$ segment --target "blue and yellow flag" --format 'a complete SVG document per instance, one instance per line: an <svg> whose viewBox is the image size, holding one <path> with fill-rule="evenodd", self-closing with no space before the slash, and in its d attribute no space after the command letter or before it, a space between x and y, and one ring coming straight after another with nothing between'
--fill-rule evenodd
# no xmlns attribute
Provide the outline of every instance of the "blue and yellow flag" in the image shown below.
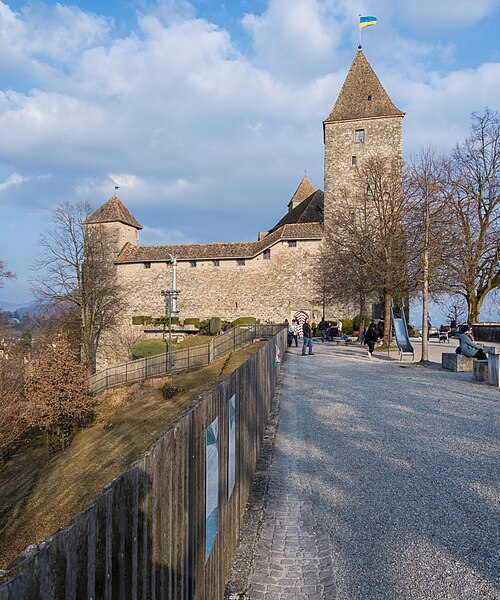
<svg viewBox="0 0 500 600"><path fill-rule="evenodd" d="M377 18L372 16L360 16L360 20L359 27L361 29L369 26L374 25L377 23Z"/></svg>

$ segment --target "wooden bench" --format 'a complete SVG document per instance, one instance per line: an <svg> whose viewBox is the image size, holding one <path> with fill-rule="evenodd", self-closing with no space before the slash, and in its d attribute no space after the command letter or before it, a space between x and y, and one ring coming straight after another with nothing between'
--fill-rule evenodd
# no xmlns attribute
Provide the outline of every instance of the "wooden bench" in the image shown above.
<svg viewBox="0 0 500 600"><path fill-rule="evenodd" d="M474 359L470 357L467 357L461 354L453 353L442 353L442 368L448 370L455 372L469 372L473 371L473 367Z"/></svg>

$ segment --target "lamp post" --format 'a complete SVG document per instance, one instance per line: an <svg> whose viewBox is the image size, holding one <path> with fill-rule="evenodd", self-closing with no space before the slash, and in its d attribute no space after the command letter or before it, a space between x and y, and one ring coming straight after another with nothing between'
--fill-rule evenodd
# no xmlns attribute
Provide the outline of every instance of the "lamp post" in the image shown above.
<svg viewBox="0 0 500 600"><path fill-rule="evenodd" d="M176 301L179 291L177 290L162 290L161 294L164 299L165 305L165 313L168 320L168 353L167 372L171 370L174 364L172 357L172 316L178 312L174 307L176 306Z"/></svg>
<svg viewBox="0 0 500 600"><path fill-rule="evenodd" d="M179 292L176 288L176 269L177 263L176 258L172 255L170 255L172 266L172 290L162 290L161 294L164 299L165 305L165 313L168 320L168 351L167 372L171 370L174 364L172 357L172 316L178 314L177 305L177 299Z"/></svg>

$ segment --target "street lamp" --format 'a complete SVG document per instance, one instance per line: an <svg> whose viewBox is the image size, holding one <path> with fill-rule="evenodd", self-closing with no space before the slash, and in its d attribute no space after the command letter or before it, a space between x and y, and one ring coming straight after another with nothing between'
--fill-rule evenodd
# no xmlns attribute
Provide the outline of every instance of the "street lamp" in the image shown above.
<svg viewBox="0 0 500 600"><path fill-rule="evenodd" d="M174 308L179 291L177 290L162 290L161 294L164 299L165 305L165 313L168 320L168 354L167 371L171 370L174 364L172 357L172 315L179 313Z"/></svg>
<svg viewBox="0 0 500 600"><path fill-rule="evenodd" d="M172 316L178 314L177 305L177 299L179 292L176 288L176 269L177 263L176 258L172 255L170 255L172 266L172 290L162 290L161 294L164 299L165 305L165 313L168 320L168 353L167 372L171 370L174 364L172 357Z"/></svg>

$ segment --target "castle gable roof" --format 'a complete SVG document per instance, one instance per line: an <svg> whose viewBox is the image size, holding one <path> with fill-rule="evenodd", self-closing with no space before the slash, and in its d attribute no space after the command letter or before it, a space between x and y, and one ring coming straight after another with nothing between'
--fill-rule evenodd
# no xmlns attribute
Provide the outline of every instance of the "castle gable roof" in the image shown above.
<svg viewBox="0 0 500 600"><path fill-rule="evenodd" d="M291 211L286 214L270 231L268 235L284 225L312 223L323 223L324 199L324 193L320 190L315 190Z"/></svg>
<svg viewBox="0 0 500 600"><path fill-rule="evenodd" d="M365 56L362 50L358 50L335 104L329 116L325 119L324 123L381 117L404 116L404 112L400 111L391 100Z"/></svg>
<svg viewBox="0 0 500 600"><path fill-rule="evenodd" d="M139 223L116 195L113 195L84 222L84 224L94 224L114 222L120 222L140 230L142 227Z"/></svg>
<svg viewBox="0 0 500 600"><path fill-rule="evenodd" d="M300 240L321 239L323 233L321 223L300 223L298 224L288 224L269 234L259 242L220 242L205 244L187 244L139 247L129 243L126 244L116 261L117 263L170 261L171 254L178 260L196 260L253 258L278 241L287 239Z"/></svg>

